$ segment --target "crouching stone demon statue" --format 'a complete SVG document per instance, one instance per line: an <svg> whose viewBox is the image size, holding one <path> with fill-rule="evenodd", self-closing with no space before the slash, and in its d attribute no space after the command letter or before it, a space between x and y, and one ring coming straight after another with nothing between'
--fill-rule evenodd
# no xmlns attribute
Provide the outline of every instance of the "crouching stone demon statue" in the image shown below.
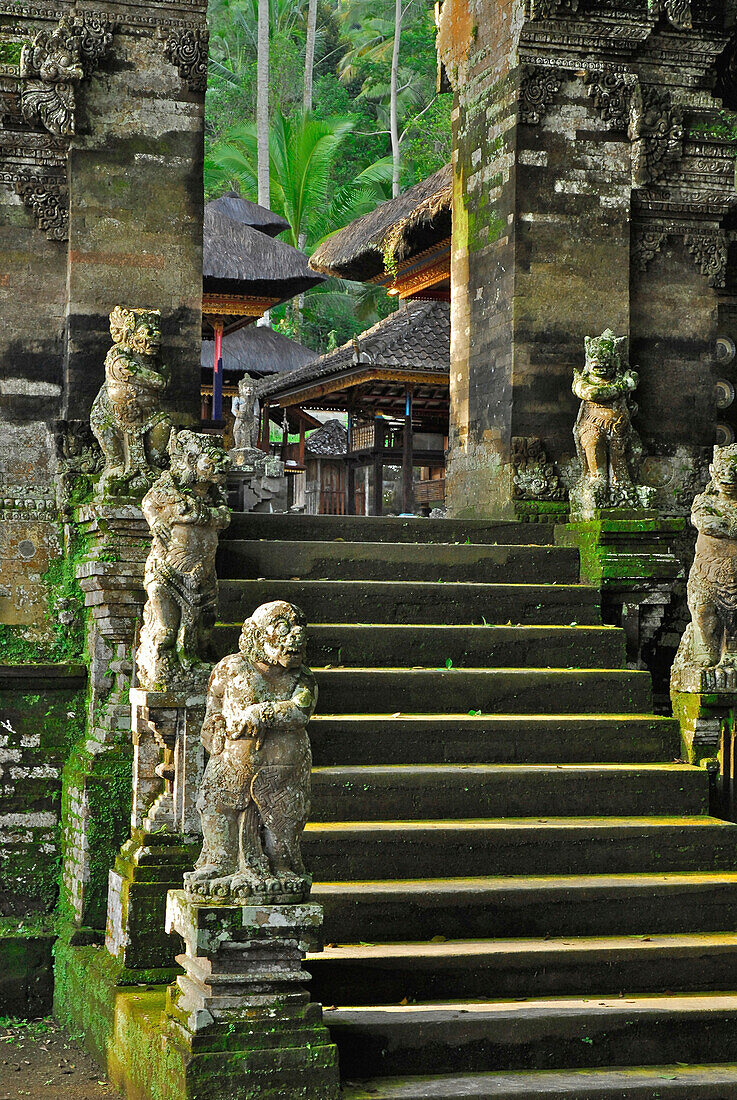
<svg viewBox="0 0 737 1100"><path fill-rule="evenodd" d="M226 501L224 484L229 462L219 438L185 430L172 433L169 444L171 468L161 475L143 499L142 510L152 532L152 546L146 562L144 581L148 597L137 655L139 684L147 689L168 690L187 689L206 679L209 668L202 661L206 637L215 620L217 593L215 561L219 532L229 525L230 515Z"/></svg>
<svg viewBox="0 0 737 1100"><path fill-rule="evenodd" d="M161 341L161 316L159 311L117 307L110 313L110 331L114 343L105 359L105 380L94 402L91 413L91 426L103 452L105 465L97 490L99 498L126 496L140 498L166 466L167 448L172 423L168 413L161 408L161 400L168 383L168 369L157 362Z"/></svg>
<svg viewBox="0 0 737 1100"><path fill-rule="evenodd" d="M627 337L617 338L611 330L606 330L601 337L585 337L585 365L583 371L574 369L573 393L582 400L574 431L576 447L582 470L581 477L571 491L572 510L580 515L590 514L597 508L646 506L653 491L633 484L632 469L642 455L640 440L632 425L628 397L637 388L638 376L626 363Z"/></svg>
<svg viewBox="0 0 737 1100"><path fill-rule="evenodd" d="M278 601L261 605L243 625L238 652L223 659L212 672L202 736L203 744L210 754L196 804L202 820L203 848L194 871L184 875L186 891L195 898L246 899L276 902L304 901L312 885L300 853L300 838L309 814L311 755L306 727L316 705L317 689L313 674L305 667L306 625L303 613L290 603Z"/></svg>
<svg viewBox="0 0 737 1100"><path fill-rule="evenodd" d="M671 683L675 689L686 691L737 691L737 445L714 448L711 478L705 490L693 500L691 519L698 532L695 556L688 580L688 604L692 619L683 636L673 667Z"/></svg>

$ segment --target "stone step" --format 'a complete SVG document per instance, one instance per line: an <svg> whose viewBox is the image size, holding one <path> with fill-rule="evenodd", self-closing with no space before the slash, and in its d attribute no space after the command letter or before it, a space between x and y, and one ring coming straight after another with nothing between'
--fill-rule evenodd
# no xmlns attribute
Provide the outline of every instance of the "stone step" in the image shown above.
<svg viewBox="0 0 737 1100"><path fill-rule="evenodd" d="M545 996L660 992L665 989L681 992L737 989L737 934L727 933L634 937L617 936L570 939L454 940L441 943L414 942L327 946L324 953L308 956L307 967L312 976L311 995L323 1005L387 1004L438 1000L540 997Z"/></svg>
<svg viewBox="0 0 737 1100"><path fill-rule="evenodd" d="M523 817L534 815L603 815L705 814L709 807L709 780L705 770L681 765L396 765L316 767L313 771L311 821L385 820L395 818L439 819Z"/></svg>
<svg viewBox="0 0 737 1100"><path fill-rule="evenodd" d="M463 1002L397 1006L346 1007L325 1011L325 1021L338 1045L342 1076L346 1078L398 1074L467 1072L512 1069L532 1070L564 1066L569 1068L620 1065L638 1066L680 1062L737 1061L737 995L706 993L700 994L626 996L621 998L567 998L531 999L522 1003L510 1001Z"/></svg>
<svg viewBox="0 0 737 1100"><path fill-rule="evenodd" d="M393 542L446 544L451 543L467 543L535 545L552 544L554 540L553 525L519 523L488 520L453 520L414 518L238 513L232 513L230 526L221 537L221 544L236 539L256 539L306 541Z"/></svg>
<svg viewBox="0 0 737 1100"><path fill-rule="evenodd" d="M644 713L652 709L651 678L648 672L602 669L534 669L530 668L478 669L435 669L313 668L319 688L319 707L322 714L358 713L377 713L380 708L392 713L410 713L476 711L484 713L538 713L549 709L558 714L595 712Z"/></svg>
<svg viewBox="0 0 737 1100"><path fill-rule="evenodd" d="M680 736L677 720L657 716L557 714L469 716L467 712L393 716L354 714L327 716L319 713L320 701L318 713L309 724L314 763L319 765L402 764L425 763L532 763L655 762L675 759L680 753Z"/></svg>
<svg viewBox="0 0 737 1100"><path fill-rule="evenodd" d="M672 934L697 930L703 933L734 930L737 907L737 872L710 872L513 876L344 882L324 881L314 884L314 899L324 907L326 942L393 941L407 939L458 938L460 913L463 934L471 938Z"/></svg>
<svg viewBox="0 0 737 1100"><path fill-rule="evenodd" d="M511 583L575 583L580 579L578 550L564 547L473 544L444 544L371 542L254 540L230 539L221 546L218 556L218 575L223 578L334 579L342 580L475 581Z"/></svg>
<svg viewBox="0 0 737 1100"><path fill-rule="evenodd" d="M528 624L601 625L599 590L583 585L515 585L455 582L349 581L223 580L219 590L219 621L224 622L242 622L262 603L274 600L285 600L300 606L310 622L325 622L408 624Z"/></svg>
<svg viewBox="0 0 737 1100"><path fill-rule="evenodd" d="M309 623L307 661L308 665L367 666L391 667L410 662L413 666L444 667L449 659L454 667L590 667L623 668L625 660L625 634L621 629L609 626L470 626L351 624L321 624ZM212 653L214 661L237 650L242 623L216 625L212 639Z"/></svg>
<svg viewBox="0 0 737 1100"><path fill-rule="evenodd" d="M455 1075L376 1078L361 1082L344 1082L342 1100L557 1100L673 1100L733 1100L737 1095L737 1062L731 1063L689 1066L678 1062L670 1065L600 1068L581 1070L539 1070L528 1073L516 1071Z"/></svg>
<svg viewBox="0 0 737 1100"><path fill-rule="evenodd" d="M634 873L700 870L737 870L737 825L709 817L611 817L561 818L557 817L471 820L308 823L302 842L306 859L317 881L440 877L452 872L453 876Z"/></svg>

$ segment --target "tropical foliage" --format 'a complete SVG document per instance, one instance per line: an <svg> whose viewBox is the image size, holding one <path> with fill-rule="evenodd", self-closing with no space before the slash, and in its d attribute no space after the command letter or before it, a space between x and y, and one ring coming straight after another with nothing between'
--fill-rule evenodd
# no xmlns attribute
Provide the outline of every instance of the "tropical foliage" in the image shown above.
<svg viewBox="0 0 737 1100"><path fill-rule="evenodd" d="M261 88L269 103L269 206L288 220L292 229L283 238L310 253L320 241L392 194L392 184L403 189L439 168L450 156L450 95L437 95L433 9L421 0L314 0L314 67L309 64L312 36L309 0L268 0L269 48L268 89ZM205 172L206 198L212 198L232 187L254 202L258 199L256 110L259 0L211 0L209 14L211 29ZM330 281L293 307L272 311L272 323L320 351L350 338L393 307L377 289Z"/></svg>

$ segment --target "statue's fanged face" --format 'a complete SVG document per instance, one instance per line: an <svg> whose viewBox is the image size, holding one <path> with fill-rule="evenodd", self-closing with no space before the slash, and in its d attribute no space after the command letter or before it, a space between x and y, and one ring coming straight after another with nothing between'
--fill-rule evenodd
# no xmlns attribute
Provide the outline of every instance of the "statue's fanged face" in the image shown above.
<svg viewBox="0 0 737 1100"><path fill-rule="evenodd" d="M115 343L131 351L148 356L157 355L161 345L161 316L159 311L126 308L118 306L110 314L110 329L112 338Z"/></svg>
<svg viewBox="0 0 737 1100"><path fill-rule="evenodd" d="M273 603L262 605L244 625L240 647L245 656L260 663L291 669L299 668L305 661L307 635L304 615L294 606L281 600Z"/></svg>
<svg viewBox="0 0 737 1100"><path fill-rule="evenodd" d="M729 445L727 446L714 448L713 462L710 469L712 479L719 490L727 496L737 497L737 445Z"/></svg>

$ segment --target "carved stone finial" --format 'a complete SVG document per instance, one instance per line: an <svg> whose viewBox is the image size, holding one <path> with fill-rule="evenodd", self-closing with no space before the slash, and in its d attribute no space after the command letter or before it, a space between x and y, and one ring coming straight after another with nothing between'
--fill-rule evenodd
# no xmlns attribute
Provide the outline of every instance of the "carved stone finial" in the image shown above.
<svg viewBox="0 0 737 1100"><path fill-rule="evenodd" d="M105 359L105 380L92 406L91 426L105 456L105 467L97 489L98 498L126 496L140 499L166 465L167 447L172 426L169 414L161 408L161 401L168 384L169 372L158 360L161 338L161 316L159 311L116 306L110 315L110 332L114 342Z"/></svg>
<svg viewBox="0 0 737 1100"><path fill-rule="evenodd" d="M75 134L76 86L95 69L112 41L112 31L110 25L98 17L79 17L72 19L65 15L53 30L39 32L32 41L24 45L20 59L21 93L21 109L24 119L30 123L39 123L48 131L58 137L66 137Z"/></svg>
<svg viewBox="0 0 737 1100"><path fill-rule="evenodd" d="M136 660L140 686L151 690L184 690L197 687L209 673L209 667L203 663L208 633L215 620L217 597L216 556L219 532L228 526L230 519L225 490L225 478L230 462L219 438L182 429L171 433L168 449L172 467L160 476L144 497L141 507L152 532L152 544L146 563L144 581L148 598L144 609L143 624Z"/></svg>
<svg viewBox="0 0 737 1100"><path fill-rule="evenodd" d="M671 687L678 691L737 691L737 444L714 448L709 482L704 491L696 496L693 502L691 520L698 532L696 551L687 586L688 604L692 620L682 638L672 670Z"/></svg>
<svg viewBox="0 0 737 1100"><path fill-rule="evenodd" d="M309 814L311 755L306 727L316 705L317 689L313 675L305 665L306 621L302 611L287 602L278 601L261 605L243 625L238 652L223 659L215 668L210 679L206 716L202 729L202 742L210 754L197 801L202 823L203 847L195 870L184 875L186 892L199 900L294 902L305 900L312 884L301 857L300 838Z"/></svg>
<svg viewBox="0 0 737 1100"><path fill-rule="evenodd" d="M679 29L691 29L693 25L691 0L648 0L648 7L651 14L657 16L664 12L673 26Z"/></svg>
<svg viewBox="0 0 737 1100"><path fill-rule="evenodd" d="M601 337L585 337L585 365L583 371L574 369L573 393L582 400L574 431L576 447L582 470L581 477L570 493L572 512L584 518L593 514L597 509L611 507L641 507L649 505L652 489L635 485L631 470L641 456L641 443L632 425L628 397L637 387L639 375L627 364L627 337L615 337L611 330L606 330Z"/></svg>
<svg viewBox="0 0 737 1100"><path fill-rule="evenodd" d="M177 66L181 78L186 81L191 91L205 93L207 86L208 52L209 36L207 30L181 28L171 32L164 45L165 55L169 61Z"/></svg>

